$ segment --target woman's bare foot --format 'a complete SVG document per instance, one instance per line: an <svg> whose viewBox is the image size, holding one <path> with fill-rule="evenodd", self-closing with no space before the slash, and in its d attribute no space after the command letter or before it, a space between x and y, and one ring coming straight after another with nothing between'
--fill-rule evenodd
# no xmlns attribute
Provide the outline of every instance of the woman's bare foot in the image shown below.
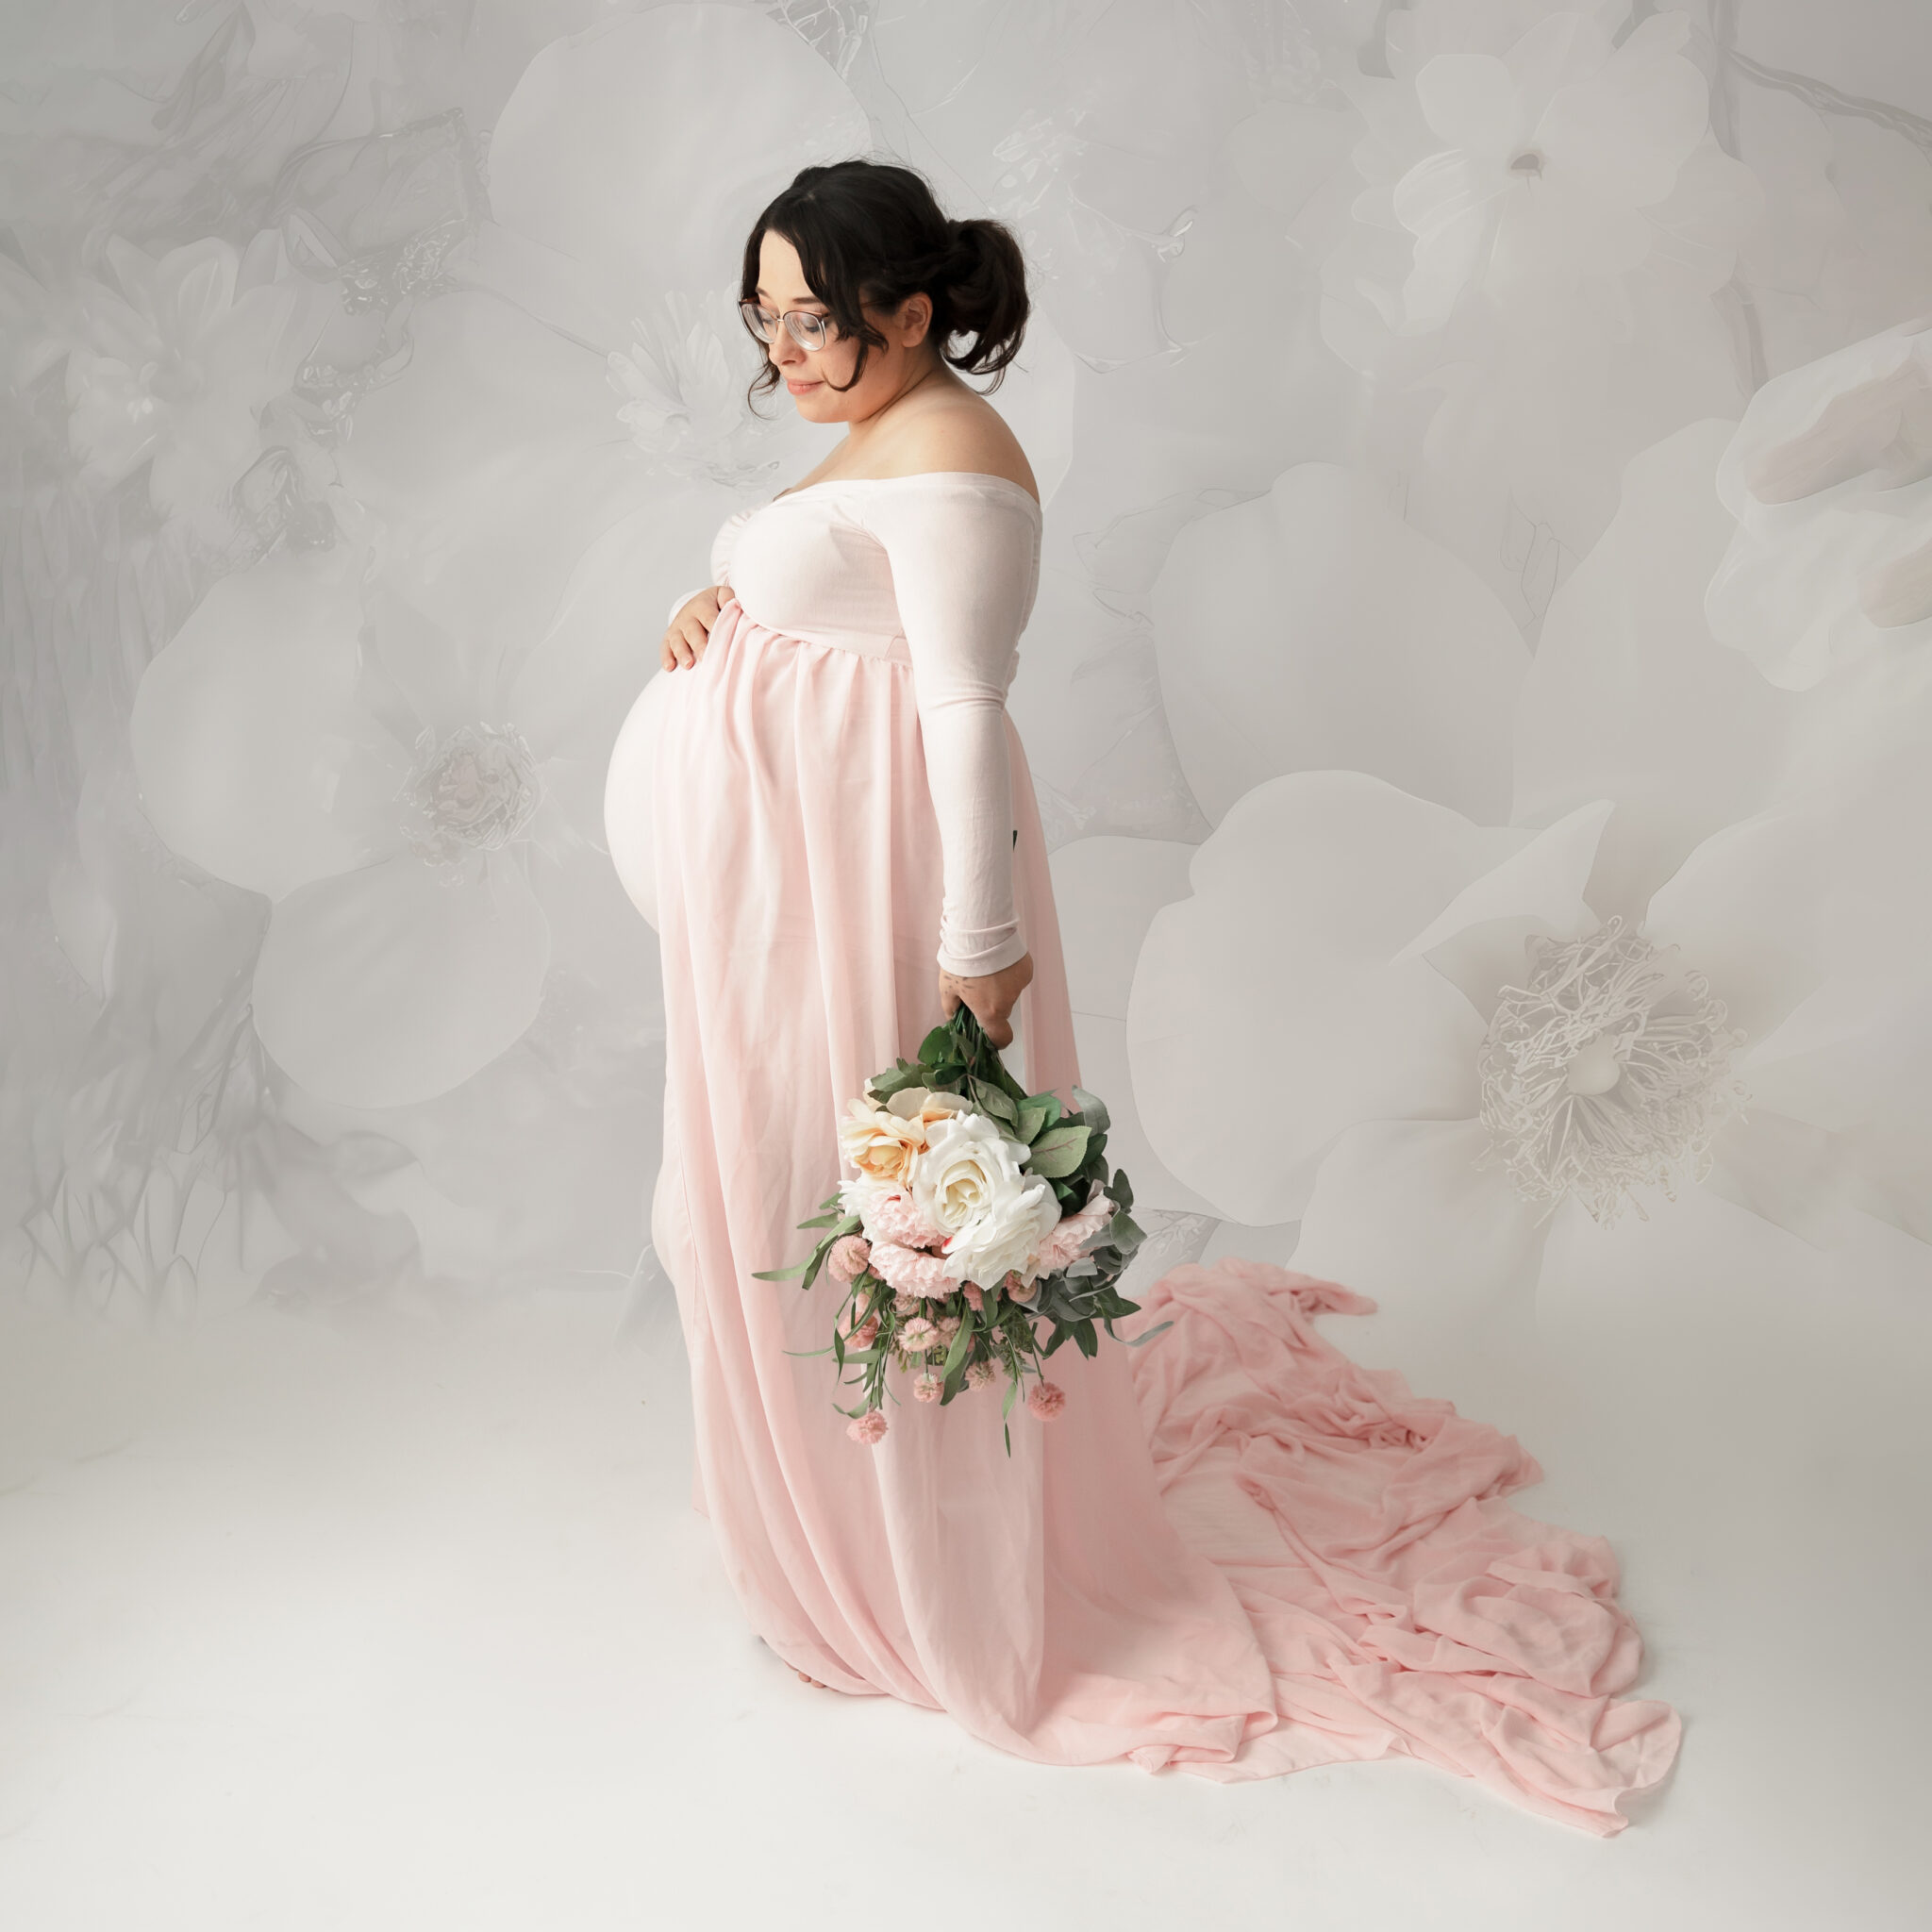
<svg viewBox="0 0 1932 1932"><path fill-rule="evenodd" d="M830 1688L819 1680L812 1678L804 1671L793 1667L795 1674L803 1681L816 1688ZM771 1647L768 1642L767 1648Z"/></svg>

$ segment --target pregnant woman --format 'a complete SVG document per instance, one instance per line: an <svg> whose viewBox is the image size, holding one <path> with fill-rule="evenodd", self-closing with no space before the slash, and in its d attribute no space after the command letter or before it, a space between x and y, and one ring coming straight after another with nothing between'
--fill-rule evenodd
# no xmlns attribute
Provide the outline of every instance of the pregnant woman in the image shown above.
<svg viewBox="0 0 1932 1932"><path fill-rule="evenodd" d="M646 798L668 1027L664 1158L651 1211L654 1246L674 1281L694 1383L695 1491L752 1627L808 1682L944 1710L983 1740L1039 1762L1131 1761L1231 1781L1402 1751L1482 1780L1524 1806L1602 1835L1623 1827L1618 1798L1659 1780L1677 1748L1678 1720L1664 1703L1619 1699L1641 1656L1607 1544L1527 1519L1500 1499L1541 1474L1515 1441L1350 1360L1312 1331L1315 1312L1372 1306L1338 1285L1241 1258L1171 1271L1124 1331L1173 1322L1151 1344L1056 1356L1066 1406L1049 1420L1015 1408L1008 1455L998 1400L896 1404L878 1443L855 1442L840 1407L825 1295L753 1278L799 1253L799 1225L842 1177L834 1120L872 1073L906 1056L963 1001L1000 1047L1023 1039L1027 1089L1071 1096L1079 1074L1046 855L1028 763L1004 706L1037 587L1043 512L1026 458L994 408L955 371L998 376L1018 351L1028 307L1019 246L996 222L948 220L910 170L856 159L805 170L760 214L743 251L742 314L768 358L754 390L784 384L800 414L847 430L818 471L718 531L709 583L672 612L658 679L619 739L608 796Z"/></svg>

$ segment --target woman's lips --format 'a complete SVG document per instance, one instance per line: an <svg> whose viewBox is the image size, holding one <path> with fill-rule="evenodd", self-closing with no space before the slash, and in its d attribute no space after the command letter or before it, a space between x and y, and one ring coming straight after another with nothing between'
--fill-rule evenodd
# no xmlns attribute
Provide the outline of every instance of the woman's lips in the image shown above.
<svg viewBox="0 0 1932 1932"><path fill-rule="evenodd" d="M789 391L794 394L803 393L821 385L818 380L801 381L793 381L788 378L787 385Z"/></svg>

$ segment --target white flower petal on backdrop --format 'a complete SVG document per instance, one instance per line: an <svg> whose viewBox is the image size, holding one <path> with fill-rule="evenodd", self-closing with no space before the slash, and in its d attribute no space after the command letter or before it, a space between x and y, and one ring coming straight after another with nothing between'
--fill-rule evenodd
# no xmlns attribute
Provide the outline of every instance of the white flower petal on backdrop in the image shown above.
<svg viewBox="0 0 1932 1932"><path fill-rule="evenodd" d="M1276 478L1269 495L1195 521L1176 536L1150 602L1167 716L1183 768L1203 812L1218 823L1235 799L1266 777L1292 770L1356 768L1483 820L1505 815L1510 708L1530 659L1503 606L1464 564L1380 507L1366 480L1330 464L1303 464Z"/></svg>
<svg viewBox="0 0 1932 1932"><path fill-rule="evenodd" d="M1739 526L1708 590L1707 608L1717 637L1744 654L1774 684L1798 691L1816 685L1835 669L1877 650L1924 647L1932 634L1932 310L1775 378L1757 391L1719 471L1719 491Z"/></svg>

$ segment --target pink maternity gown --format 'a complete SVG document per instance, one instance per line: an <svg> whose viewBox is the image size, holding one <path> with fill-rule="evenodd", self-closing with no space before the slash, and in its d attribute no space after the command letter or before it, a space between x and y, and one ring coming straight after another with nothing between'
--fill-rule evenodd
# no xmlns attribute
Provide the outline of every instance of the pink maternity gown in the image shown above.
<svg viewBox="0 0 1932 1932"><path fill-rule="evenodd" d="M1079 1074L1054 901L1030 771L1004 704L1038 582L1041 514L1029 491L978 472L816 483L729 519L713 543L711 581L733 587L698 663L668 676L649 796L668 1037L664 1160L652 1205L653 1243L674 1281L694 1383L694 1506L708 1516L749 1623L785 1661L837 1689L944 1710L979 1739L1025 1758L1073 1766L1119 1759L1228 1781L1400 1752L1480 1780L1525 1807L1603 1836L1624 1828L1618 1799L1659 1781L1679 1745L1679 1719L1663 1702L1622 1698L1641 1656L1607 1543L1524 1517L1501 1499L1542 1474L1515 1441L1344 1357L1313 1328L1315 1313L1374 1307L1344 1288L1257 1260L1174 1268L1122 1331L1175 1324L1146 1346L1059 1350L1048 1369L1068 1401L1048 1422L1016 1403L1004 1447L999 1382L943 1407L916 1403L895 1371L879 1444L852 1441L827 1343L840 1290L752 1278L800 1258L814 1237L797 1228L841 1177L833 1122L848 1098L943 1019L935 967L985 974L1031 951L1035 975L1019 1009L1028 1090L1070 1093Z"/></svg>

